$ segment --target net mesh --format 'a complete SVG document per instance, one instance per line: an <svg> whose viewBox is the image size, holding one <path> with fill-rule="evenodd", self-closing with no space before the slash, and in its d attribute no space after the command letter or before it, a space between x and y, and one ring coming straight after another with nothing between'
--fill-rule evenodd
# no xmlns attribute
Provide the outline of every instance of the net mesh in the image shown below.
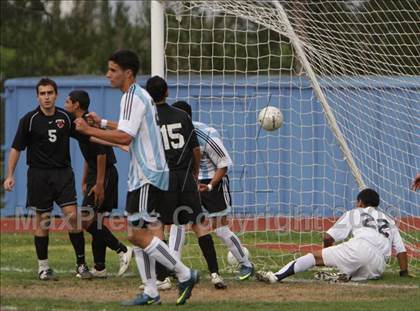
<svg viewBox="0 0 420 311"><path fill-rule="evenodd" d="M167 3L166 16L165 68L169 84L175 88L168 101L185 100L192 105L194 119L208 124L219 131L234 163L229 173L233 203L232 225L249 249L255 262L266 267L285 263L295 253L319 249L322 234L344 211L353 207L359 188L331 129L307 71L293 44L299 44L324 94L366 186L377 190L381 197L381 209L397 219L409 252L411 269L419 270L419 239L420 195L410 190L411 181L420 169L420 138L419 97L420 79L418 1L257 1L230 0L226 1L171 1ZM257 121L258 112L267 105L279 107L284 116L284 124L279 130L271 132L261 130ZM184 254L186 259L199 260L200 255L191 249ZM226 250L219 244L218 254L224 262ZM282 5L288 21L279 12ZM189 244L196 244L195 238L189 238Z"/></svg>

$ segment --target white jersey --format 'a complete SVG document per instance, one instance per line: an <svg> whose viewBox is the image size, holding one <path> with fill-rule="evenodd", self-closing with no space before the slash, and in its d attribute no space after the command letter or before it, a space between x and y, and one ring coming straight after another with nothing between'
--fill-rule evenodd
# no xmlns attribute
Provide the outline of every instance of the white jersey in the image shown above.
<svg viewBox="0 0 420 311"><path fill-rule="evenodd" d="M221 168L228 167L232 165L232 161L223 143L217 130L203 123L199 122L193 122L199 143L201 152L200 168L199 173L199 180L208 179L213 179L216 169Z"/></svg>
<svg viewBox="0 0 420 311"><path fill-rule="evenodd" d="M356 208L346 212L327 232L335 241L343 241L351 234L354 239L362 239L366 241L375 248L386 258L390 257L392 248L394 249L397 254L406 251L404 244L394 221L382 212L373 207L367 207L365 208Z"/></svg>
<svg viewBox="0 0 420 311"><path fill-rule="evenodd" d="M156 109L149 94L136 83L131 85L128 91L122 96L120 106L120 116L118 125L118 129L125 132L134 138L129 148L130 164L128 178L128 191L133 191L141 187L145 184L149 183L162 190L167 190L169 182L169 170L166 161L160 131L157 122L157 114Z"/></svg>

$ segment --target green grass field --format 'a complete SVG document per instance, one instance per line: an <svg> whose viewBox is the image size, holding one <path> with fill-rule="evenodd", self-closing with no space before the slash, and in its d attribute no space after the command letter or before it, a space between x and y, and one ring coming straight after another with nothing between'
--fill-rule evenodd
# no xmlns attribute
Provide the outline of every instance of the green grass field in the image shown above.
<svg viewBox="0 0 420 311"><path fill-rule="evenodd" d="M313 271L301 274L287 282L270 286L251 280L240 283L234 279L234 274L226 266L226 250L215 237L221 270L228 283L228 291L216 291L208 280L206 269L197 246L193 244L195 239L189 235L184 251L185 263L201 270L203 280L193 292L193 296L182 309L206 310L217 308L236 310L249 310L253 309L266 310L374 310L420 310L420 301L419 278L399 278L394 261L381 280L358 284L331 284L313 281ZM42 282L37 280L37 264L33 242L33 237L29 234L1 234L0 246L1 278L1 310L120 310L127 309L119 306L119 301L133 297L139 291L138 286L140 282L134 262L126 276L119 278L114 276L118 266L116 254L111 251L107 252L107 270L112 274L108 279L85 281L76 279L73 275L75 258L66 233L53 233L50 237L49 260L61 280L54 282ZM258 267L275 269L285 262L293 258L293 255L276 250L256 249L250 246L258 243L273 242L319 243L322 236L315 234L248 233L240 237L248 247ZM166 310L174 307L177 291L172 290L161 293L163 305L150 307L153 309ZM92 264L90 245L90 237L86 235L86 250L88 264ZM125 241L125 233L118 233L119 237Z"/></svg>

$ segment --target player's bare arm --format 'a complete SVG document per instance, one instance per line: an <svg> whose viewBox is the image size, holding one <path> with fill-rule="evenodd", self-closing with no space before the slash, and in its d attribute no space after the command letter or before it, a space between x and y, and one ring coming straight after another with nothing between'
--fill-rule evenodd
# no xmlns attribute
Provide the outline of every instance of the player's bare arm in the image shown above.
<svg viewBox="0 0 420 311"><path fill-rule="evenodd" d="M323 247L326 248L332 246L333 246L334 242L335 242L334 238L333 238L327 233L324 234L323 243Z"/></svg>
<svg viewBox="0 0 420 311"><path fill-rule="evenodd" d="M112 130L117 129L118 125L118 122L113 121L104 119L102 118L94 112L89 112L87 115L87 117L89 125L96 127L100 127L104 129L110 129Z"/></svg>
<svg viewBox="0 0 420 311"><path fill-rule="evenodd" d="M11 191L13 189L15 182L14 176L14 172L20 156L20 151L14 148L11 148L9 155L8 163L7 176L5 180L3 185L5 190L7 191Z"/></svg>
<svg viewBox="0 0 420 311"><path fill-rule="evenodd" d="M131 144L132 138L130 135L120 130L104 130L89 126L85 120L81 118L79 118L74 121L76 126L76 130L86 135L95 137L106 141L114 144L118 144L127 146Z"/></svg>
<svg viewBox="0 0 420 311"><path fill-rule="evenodd" d="M82 180L82 186L81 184L82 189L82 193L85 194L86 194L87 188L87 181L88 169L88 165L87 161L84 161L83 173Z"/></svg>
<svg viewBox="0 0 420 311"><path fill-rule="evenodd" d="M92 194L93 192L95 200L95 204L98 206L102 205L102 204L104 200L104 182L105 178L106 160L106 154L99 154L101 155L97 155L97 169L96 184L93 186L88 195Z"/></svg>
<svg viewBox="0 0 420 311"><path fill-rule="evenodd" d="M227 172L227 167L222 167L224 168L219 168L216 170L214 175L212 179L209 184L213 188L220 183L220 182ZM210 191L210 188L205 184L200 184L200 192L209 191Z"/></svg>
<svg viewBox="0 0 420 311"><path fill-rule="evenodd" d="M111 143L101 139L94 137L90 137L90 139L89 140L94 143L106 146L115 147L116 147L126 152L128 152L129 149L128 146L124 145L117 144Z"/></svg>
<svg viewBox="0 0 420 311"><path fill-rule="evenodd" d="M402 252L397 254L397 257L400 268L400 276L408 276L408 263L407 252Z"/></svg>

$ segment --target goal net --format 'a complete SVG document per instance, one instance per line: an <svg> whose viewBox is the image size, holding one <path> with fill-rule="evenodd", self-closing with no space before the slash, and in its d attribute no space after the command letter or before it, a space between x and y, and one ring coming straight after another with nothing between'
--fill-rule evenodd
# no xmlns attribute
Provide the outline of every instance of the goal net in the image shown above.
<svg viewBox="0 0 420 311"><path fill-rule="evenodd" d="M250 251L253 261L261 268L277 267L291 259L294 254L320 249L322 234L343 212L353 208L358 191L365 186L376 189L381 197L381 209L394 217L398 222L409 253L411 269L419 270L420 194L410 190L411 181L420 169L420 94L419 33L418 14L420 7L419 1L260 1L228 0L224 1L167 1L165 13L165 73L171 88L169 103L183 99L192 105L194 120L209 124L219 131L234 163L229 173L233 203L231 224ZM260 129L257 119L258 112L268 105L278 107L284 115L284 125L271 133ZM201 259L198 251L187 247L184 258L192 261ZM226 263L226 249L218 244L220 261ZM189 236L188 243L197 244L195 238Z"/></svg>

